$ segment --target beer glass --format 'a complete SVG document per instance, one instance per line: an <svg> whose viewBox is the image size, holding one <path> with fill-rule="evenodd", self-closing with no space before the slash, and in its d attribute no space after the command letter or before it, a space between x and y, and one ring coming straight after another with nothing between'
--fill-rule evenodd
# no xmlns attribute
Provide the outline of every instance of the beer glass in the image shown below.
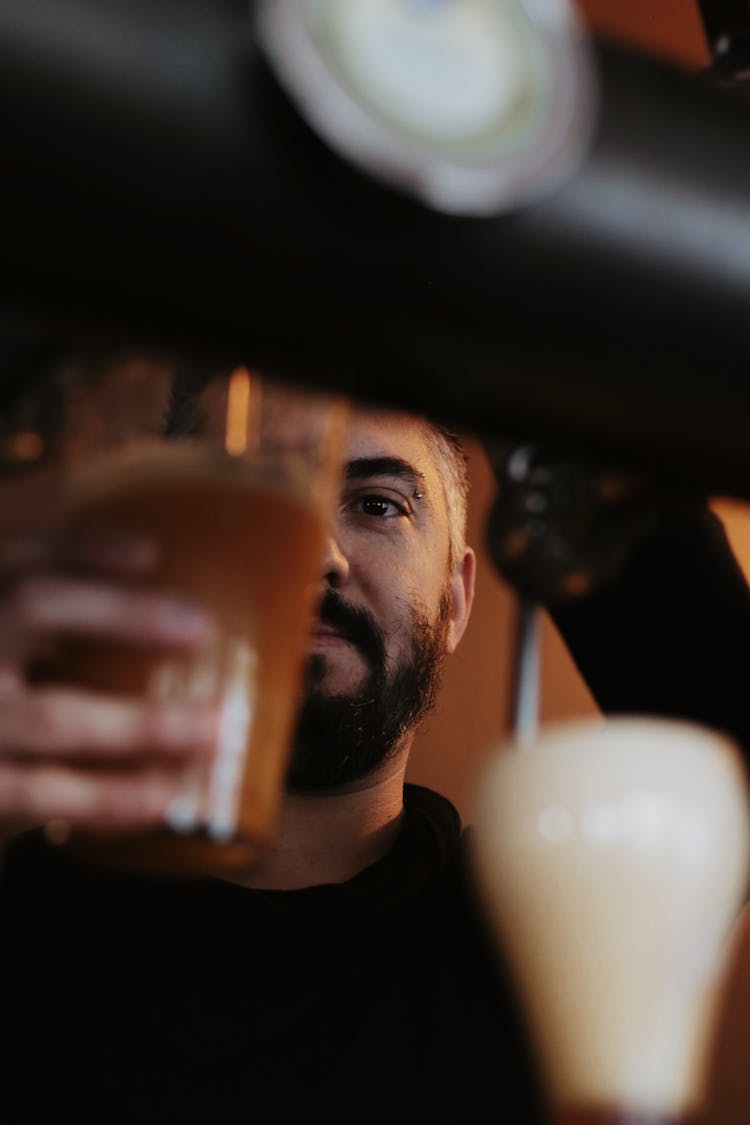
<svg viewBox="0 0 750 1125"><path fill-rule="evenodd" d="M749 808L744 767L735 745L718 733L678 721L621 717L602 723L590 720L547 727L526 749L510 743L489 758L481 773L476 794L475 871L499 950L513 973L540 1064L554 1125L670 1125L696 1120L701 1111L723 972L728 964L730 933L747 887L750 852Z"/></svg>
<svg viewBox="0 0 750 1125"><path fill-rule="evenodd" d="M205 608L217 626L212 641L190 656L168 654L90 637L68 637L36 674L122 695L216 704L218 719L216 752L206 765L187 767L167 824L157 832L126 834L109 830L73 831L66 845L79 857L131 870L171 874L247 869L274 834L302 681L311 622L319 589L323 547L336 501L348 404L338 397L304 392L237 367L221 374L176 376L172 364L132 359L86 367L70 366L58 391L58 423L55 428L56 504L61 536L67 540L120 528L152 537L159 555L146 585Z"/></svg>

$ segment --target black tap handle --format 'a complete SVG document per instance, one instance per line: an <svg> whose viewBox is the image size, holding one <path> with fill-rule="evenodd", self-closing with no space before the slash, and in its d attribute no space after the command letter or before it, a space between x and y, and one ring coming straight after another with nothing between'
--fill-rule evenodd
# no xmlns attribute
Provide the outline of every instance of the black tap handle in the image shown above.
<svg viewBox="0 0 750 1125"><path fill-rule="evenodd" d="M695 502L695 498L668 481L610 467L569 452L538 445L484 443L497 480L497 492L487 523L487 547L498 572L523 598L549 606L579 599L617 580L626 565L636 544L654 527L666 507Z"/></svg>

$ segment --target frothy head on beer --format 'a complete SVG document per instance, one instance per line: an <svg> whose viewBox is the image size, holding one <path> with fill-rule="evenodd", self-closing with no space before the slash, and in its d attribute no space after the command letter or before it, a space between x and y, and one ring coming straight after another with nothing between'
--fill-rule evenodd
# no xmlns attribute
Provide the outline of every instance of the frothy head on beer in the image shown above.
<svg viewBox="0 0 750 1125"><path fill-rule="evenodd" d="M743 767L735 746L718 734L686 723L621 717L605 724L589 721L552 727L529 749L506 748L490 761L478 787L475 859L490 921L513 969L555 1106L599 1111L617 1108L676 1119L697 1107L703 1096L718 980L725 963L728 936L746 887L749 849L748 808Z"/></svg>

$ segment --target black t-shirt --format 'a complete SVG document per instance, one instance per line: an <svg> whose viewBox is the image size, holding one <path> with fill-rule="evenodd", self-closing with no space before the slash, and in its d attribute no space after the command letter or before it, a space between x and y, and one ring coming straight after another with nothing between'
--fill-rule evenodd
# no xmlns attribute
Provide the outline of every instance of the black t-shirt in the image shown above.
<svg viewBox="0 0 750 1125"><path fill-rule="evenodd" d="M5 1125L56 1120L107 1123L322 1120L328 1124L394 1121L532 1123L543 1120L541 1100L522 1024L472 882L469 840L452 805L426 788L407 785L405 826L392 853L348 882L296 891L253 891L216 879L176 882L127 877L84 866L34 833L18 839L8 853L2 885L3 937L3 1021L11 1036L3 1058L0 1117Z"/></svg>

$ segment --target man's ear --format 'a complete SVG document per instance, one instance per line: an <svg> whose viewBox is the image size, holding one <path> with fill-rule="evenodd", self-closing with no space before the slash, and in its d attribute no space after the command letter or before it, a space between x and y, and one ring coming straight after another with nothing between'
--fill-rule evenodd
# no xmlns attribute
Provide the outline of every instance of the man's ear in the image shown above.
<svg viewBox="0 0 750 1125"><path fill-rule="evenodd" d="M476 569L476 558L474 550L467 547L453 568L450 581L451 595L451 605L449 625L446 644L446 651L451 654L457 647L467 626L474 598Z"/></svg>

